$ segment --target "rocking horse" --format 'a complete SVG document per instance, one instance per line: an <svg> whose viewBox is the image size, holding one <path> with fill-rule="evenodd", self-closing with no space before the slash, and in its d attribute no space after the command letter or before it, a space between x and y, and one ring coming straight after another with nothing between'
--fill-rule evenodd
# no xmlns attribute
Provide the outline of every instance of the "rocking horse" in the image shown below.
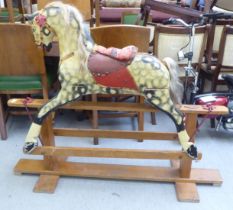
<svg viewBox="0 0 233 210"><path fill-rule="evenodd" d="M75 8L70 5L64 4L60 2L54 2L49 4L43 9L32 15L27 17L31 25L36 44L39 45L43 44L49 47L55 35L59 39L60 53L59 80L61 84L61 88L58 95L42 106L37 116L34 120L26 137L23 149L25 153L31 153L38 145L38 139L43 121L50 112L67 103L76 100L84 95L101 93L102 94L125 94L140 95L144 96L147 102L155 108L165 112L174 122L176 126L180 143L184 152L193 159L197 158L198 154L196 146L191 142L189 142L190 138L185 129L183 118L183 114L178 111L174 105L175 100L180 101L178 92L183 89L179 81L176 70L176 64L171 58L165 58L162 62L152 55L137 53L137 47L131 46L121 49L112 48L106 49L94 44L89 33L85 30L80 12Z"/></svg>

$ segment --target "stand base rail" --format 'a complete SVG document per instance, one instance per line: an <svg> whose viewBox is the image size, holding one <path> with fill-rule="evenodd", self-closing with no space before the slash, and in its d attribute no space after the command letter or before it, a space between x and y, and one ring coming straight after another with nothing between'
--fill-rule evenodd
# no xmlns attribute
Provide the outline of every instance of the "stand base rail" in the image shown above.
<svg viewBox="0 0 233 210"><path fill-rule="evenodd" d="M31 174L36 174L41 175L39 180L34 188L34 192L44 192L53 193L57 185L58 180L60 176L72 176L94 178L121 180L153 181L158 182L168 182L175 183L177 197L179 201L195 202L199 202L199 198L196 186L196 184L206 184L221 185L223 181L220 174L218 170L212 169L201 169L191 168L191 174L189 178L180 178L180 169L176 167L163 167L141 166L128 165L106 164L84 163L61 161L51 170L48 167L48 166L44 160L37 160L21 159L16 165L14 170L16 173Z"/></svg>

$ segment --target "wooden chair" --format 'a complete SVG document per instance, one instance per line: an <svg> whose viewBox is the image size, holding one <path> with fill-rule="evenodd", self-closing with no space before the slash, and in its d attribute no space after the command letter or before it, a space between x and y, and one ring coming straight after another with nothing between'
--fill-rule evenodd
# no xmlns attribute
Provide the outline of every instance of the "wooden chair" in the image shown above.
<svg viewBox="0 0 233 210"><path fill-rule="evenodd" d="M23 5L21 0L17 1L13 3L13 1L11 0L4 0L4 2L5 8L0 8L0 22L20 22L24 23L25 21L24 15L26 10L28 11L31 9L31 5L29 0L29 5Z"/></svg>
<svg viewBox="0 0 233 210"><path fill-rule="evenodd" d="M233 19L223 20L225 19L219 19L221 20L217 20L215 27L213 41L212 53L212 57L217 57L218 53L220 49L220 42L222 34L224 27L224 26L229 25L233 25Z"/></svg>
<svg viewBox="0 0 233 210"><path fill-rule="evenodd" d="M166 58L164 57L169 57L173 59L178 63L181 68L179 74L180 78L184 78L185 76L185 71L182 67L186 65L187 64L187 60L186 59L181 61L178 60L178 53L181 49L185 52L188 52L189 49L187 45L189 41L189 38L190 30L186 28L177 26L171 26L159 24L155 26L154 41L154 47L153 51L154 55L161 59ZM194 67L195 68L199 69L202 62L206 45L207 38L208 32L208 26L201 26L196 28L194 46L193 56L192 63Z"/></svg>
<svg viewBox="0 0 233 210"><path fill-rule="evenodd" d="M79 9L79 10L83 16L84 21L90 22L90 26L92 27L94 23L93 12L93 0L62 0L63 3L71 4L72 5ZM39 10L43 8L49 3L56 1L60 1L58 0L38 0L38 8Z"/></svg>
<svg viewBox="0 0 233 210"><path fill-rule="evenodd" d="M216 21L215 21L211 24L209 36L208 37L206 50L205 57L205 62L203 63L202 64L200 68L201 69L206 72L209 72L210 69L215 69L216 67L218 56L220 49L220 42L223 30L225 25L233 25L233 19L220 19ZM202 83L200 91L203 92L204 90L204 83ZM208 79L210 78L210 74L207 74L208 76L207 80ZM201 75L204 76L204 74Z"/></svg>
<svg viewBox="0 0 233 210"><path fill-rule="evenodd" d="M204 85L206 79L210 81L211 81L211 91L216 91L218 85L223 85L225 84L221 76L223 74L233 74L233 61L232 57L233 51L233 27L229 25L225 26L224 27L219 45L219 50L217 58L217 62L216 66L212 66L209 68L201 68L200 74L200 78L202 82L202 90Z"/></svg>
<svg viewBox="0 0 233 210"><path fill-rule="evenodd" d="M212 7L215 6L222 9L229 11L233 11L233 6L232 1L226 0L213 0L212 3Z"/></svg>
<svg viewBox="0 0 233 210"><path fill-rule="evenodd" d="M112 25L113 24L120 24L121 18L121 14L124 12L132 12L139 13L140 11L140 5L138 5L135 7L115 7L117 6L112 7L108 5L103 5L103 2L100 0L94 0L95 4L95 11L96 25L97 27L104 24L104 25L108 24Z"/></svg>
<svg viewBox="0 0 233 210"><path fill-rule="evenodd" d="M105 47L111 47L122 48L128 45L134 45L138 47L139 52L147 52L148 50L149 45L150 29L142 26L130 25L111 25L109 26L104 26L93 28L91 28L91 34L95 43L99 45L101 45ZM144 117L143 113L139 113L138 116L138 124L139 130L143 130L144 129L143 124L144 126ZM98 115L97 111L93 111L93 126L94 128L98 128ZM139 103L144 103L144 97L140 97L136 99ZM93 95L91 100L95 101L97 100L97 96ZM94 138L94 144L98 144L98 138ZM124 115L120 114L121 118ZM128 114L124 116L131 116ZM134 117L135 113L133 113Z"/></svg>
<svg viewBox="0 0 233 210"><path fill-rule="evenodd" d="M8 112L5 112L4 101L4 97L14 94L29 94L42 93L44 99L48 99L48 81L45 68L43 53L42 49L37 47L34 42L34 38L31 31L31 27L29 25L19 24L10 24L5 23L0 25L0 68L0 131L2 140L7 138L6 125L6 116Z"/></svg>
<svg viewBox="0 0 233 210"><path fill-rule="evenodd" d="M109 26L104 26L93 28L91 28L91 34L95 43L101 45L105 47L113 47L122 48L128 45L134 45L138 47L139 52L147 52L149 44L149 37L150 29L142 26L132 25L107 25Z"/></svg>
<svg viewBox="0 0 233 210"><path fill-rule="evenodd" d="M150 11L150 8L148 7L146 7L143 12L127 11L123 12L121 18L121 24L136 25L146 26L148 22L148 21L152 22L152 16L149 15Z"/></svg>
<svg viewBox="0 0 233 210"><path fill-rule="evenodd" d="M0 8L0 22L9 22L9 13L7 8ZM11 22L16 21L21 21L22 15L20 14L18 9L16 8L14 8L13 11L13 19L15 19Z"/></svg>

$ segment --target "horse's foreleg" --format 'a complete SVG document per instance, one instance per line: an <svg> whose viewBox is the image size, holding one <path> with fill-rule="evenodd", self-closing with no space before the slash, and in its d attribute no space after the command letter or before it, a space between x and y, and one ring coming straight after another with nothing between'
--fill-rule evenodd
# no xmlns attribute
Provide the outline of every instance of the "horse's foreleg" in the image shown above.
<svg viewBox="0 0 233 210"><path fill-rule="evenodd" d="M65 90L61 89L57 96L52 99L43 106L41 108L36 118L35 118L33 123L32 123L25 140L25 142L23 150L25 153L29 153L33 151L38 145L38 138L41 130L41 126L43 122L43 121L49 113L53 111L59 107L71 101L80 97L80 94L77 93L75 94L70 93L70 94Z"/></svg>
<svg viewBox="0 0 233 210"><path fill-rule="evenodd" d="M165 90L160 90L145 92L145 96L148 102L153 106L159 109L167 114L174 122L176 126L178 134L179 141L183 149L191 158L196 159L198 154L197 149L192 142L189 142L190 138L185 128L183 120L183 114L178 111L175 107L171 99L170 98L169 90L163 89Z"/></svg>

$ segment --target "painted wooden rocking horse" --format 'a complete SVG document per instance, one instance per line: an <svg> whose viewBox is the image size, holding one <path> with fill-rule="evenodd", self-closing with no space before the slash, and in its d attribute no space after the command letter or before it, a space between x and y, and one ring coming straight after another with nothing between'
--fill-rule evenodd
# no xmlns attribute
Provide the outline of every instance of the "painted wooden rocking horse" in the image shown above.
<svg viewBox="0 0 233 210"><path fill-rule="evenodd" d="M77 9L69 5L58 2L54 2L49 4L43 9L27 18L32 25L32 29L37 46L43 44L47 46L52 42L54 35L59 39L60 53L59 80L61 84L61 89L57 95L43 106L41 108L37 116L31 126L26 138L24 146L24 153L31 153L38 145L38 137L40 133L42 122L50 112L63 105L79 98L83 95L100 93L103 94L128 94L141 95L145 97L146 101L154 107L166 113L174 122L176 126L180 143L184 152L192 158L195 159L198 155L197 149L192 142L189 142L190 138L185 129L183 119L183 114L176 110L172 97L178 99L178 93L182 86L179 81L176 71L176 64L172 59L168 58L161 61L155 57L148 54L139 54L134 46L127 47L122 50L113 48L108 49L95 45L92 40L89 33L85 30L80 13Z"/></svg>

